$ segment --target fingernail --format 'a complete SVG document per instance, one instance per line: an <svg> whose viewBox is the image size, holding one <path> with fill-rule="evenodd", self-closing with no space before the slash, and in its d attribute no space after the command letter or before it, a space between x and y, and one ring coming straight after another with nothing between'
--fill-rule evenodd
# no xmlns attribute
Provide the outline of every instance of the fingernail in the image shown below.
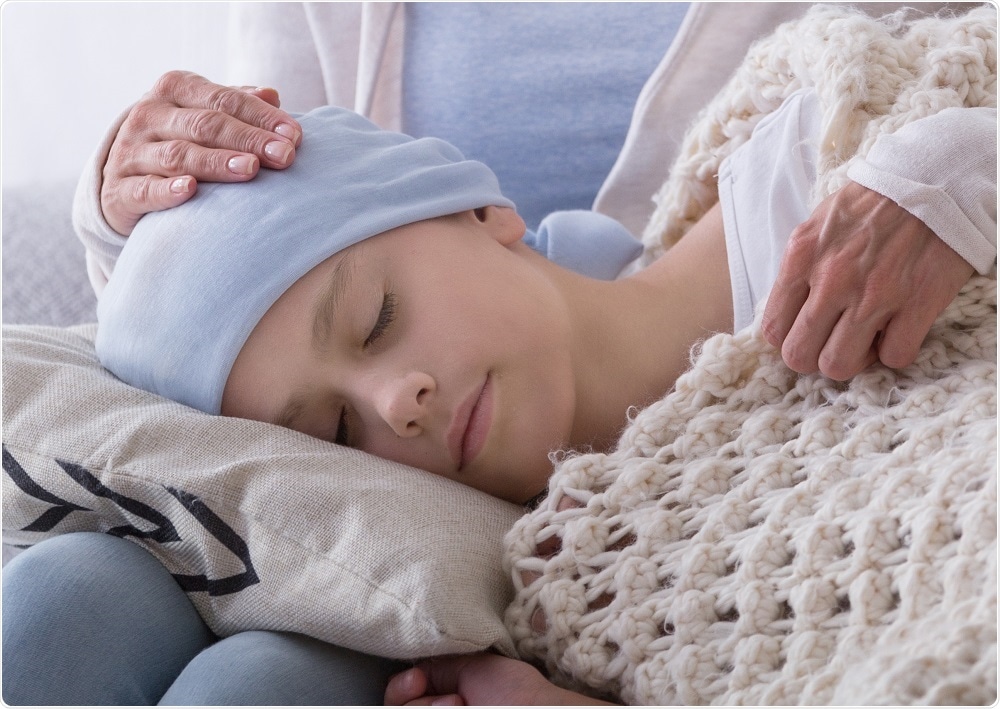
<svg viewBox="0 0 1000 709"><path fill-rule="evenodd" d="M227 166L232 173L240 175L249 175L253 174L257 166L257 160L256 156L248 155L240 155L232 158L228 161Z"/></svg>
<svg viewBox="0 0 1000 709"><path fill-rule="evenodd" d="M271 141L265 145L265 153L273 160L280 163L286 162L292 150L292 146L282 141Z"/></svg>
<svg viewBox="0 0 1000 709"><path fill-rule="evenodd" d="M170 185L170 192L177 194L185 194L191 191L192 178L188 176L180 177L172 181Z"/></svg>
<svg viewBox="0 0 1000 709"><path fill-rule="evenodd" d="M406 688L414 688L420 679L421 671L417 667L413 667L403 672L401 678Z"/></svg>
<svg viewBox="0 0 1000 709"><path fill-rule="evenodd" d="M284 123L280 123L275 129L275 132L284 137L290 139L293 143L297 144L301 135L300 131L292 125Z"/></svg>

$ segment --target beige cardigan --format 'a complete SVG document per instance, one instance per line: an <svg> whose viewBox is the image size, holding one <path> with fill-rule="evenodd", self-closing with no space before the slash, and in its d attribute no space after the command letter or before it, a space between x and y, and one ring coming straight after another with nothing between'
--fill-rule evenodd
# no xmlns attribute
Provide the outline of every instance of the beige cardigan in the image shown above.
<svg viewBox="0 0 1000 709"><path fill-rule="evenodd" d="M229 83L278 87L284 108L297 113L328 103L354 109L388 130L400 128L404 12L401 3L233 3ZM693 3L669 49L640 94L622 152L595 199L594 209L616 218L638 237L655 208L651 197L665 180L686 129L737 67L753 41L771 32L777 25L802 15L813 3ZM101 291L126 240L107 225L100 210L101 172L117 130L128 111L123 112L113 124L82 175L74 205L74 226L87 248L88 273L96 291ZM900 8L900 3L869 3L862 6L868 14L879 15ZM920 3L928 9L938 9L942 3Z"/></svg>

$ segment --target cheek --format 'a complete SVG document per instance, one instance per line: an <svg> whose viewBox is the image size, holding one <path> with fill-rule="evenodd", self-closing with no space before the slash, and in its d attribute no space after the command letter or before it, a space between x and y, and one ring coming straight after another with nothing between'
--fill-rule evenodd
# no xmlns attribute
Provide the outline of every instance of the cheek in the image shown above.
<svg viewBox="0 0 1000 709"><path fill-rule="evenodd" d="M566 336L568 317L561 294L549 280L533 269L515 261L509 269L496 268L466 279L464 291L446 297L445 303L450 302L452 309L460 309L468 321L484 327L483 336L504 341L517 336L521 341L512 344L545 349L549 342L559 341Z"/></svg>

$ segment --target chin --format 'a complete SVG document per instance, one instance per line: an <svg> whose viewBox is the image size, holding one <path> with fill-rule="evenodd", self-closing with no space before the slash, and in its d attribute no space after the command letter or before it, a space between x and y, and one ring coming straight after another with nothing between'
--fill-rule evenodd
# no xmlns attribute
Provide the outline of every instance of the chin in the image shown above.
<svg viewBox="0 0 1000 709"><path fill-rule="evenodd" d="M559 449L545 447L537 449L534 455L514 461L507 461L503 466L503 472L499 473L500 480L504 482L502 494L492 493L499 498L518 504L524 504L545 492L553 471L553 465L549 457L550 451Z"/></svg>
<svg viewBox="0 0 1000 709"><path fill-rule="evenodd" d="M488 466L494 473L486 478L499 484L492 490L487 490L491 495L519 504L524 504L546 490L554 468L551 458L551 453L569 450L573 420L574 398L571 378L566 373L571 370L565 362L555 362L534 380L522 380L511 388L512 379L498 379L498 403L516 401L517 405L512 408L502 408L496 420L497 429Z"/></svg>
<svg viewBox="0 0 1000 709"><path fill-rule="evenodd" d="M528 490L537 486L533 481L537 474L537 460L533 466L524 455L526 451L519 446L506 445L487 450L462 472L448 476L463 484L470 486L493 497L518 504L529 498ZM510 455L510 451L515 451L521 455Z"/></svg>

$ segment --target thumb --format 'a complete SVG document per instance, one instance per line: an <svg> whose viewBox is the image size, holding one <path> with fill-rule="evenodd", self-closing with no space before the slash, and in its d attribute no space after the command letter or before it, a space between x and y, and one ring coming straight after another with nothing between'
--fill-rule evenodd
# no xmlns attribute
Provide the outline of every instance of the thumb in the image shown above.
<svg viewBox="0 0 1000 709"><path fill-rule="evenodd" d="M384 705L389 706L398 706L407 704L425 695L428 688L426 676L420 668L414 667L390 677L384 695Z"/></svg>

